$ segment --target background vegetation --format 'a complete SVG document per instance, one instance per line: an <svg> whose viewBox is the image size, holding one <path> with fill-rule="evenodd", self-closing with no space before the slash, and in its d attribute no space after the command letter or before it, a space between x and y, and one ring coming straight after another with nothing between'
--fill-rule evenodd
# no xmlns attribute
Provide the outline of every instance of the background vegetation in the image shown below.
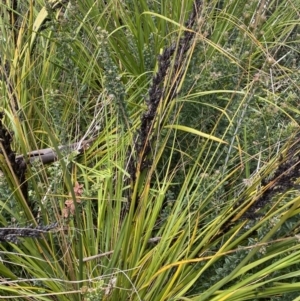
<svg viewBox="0 0 300 301"><path fill-rule="evenodd" d="M187 300L191 301L240 300L300 300L300 259L299 132L299 22L300 0L294 0L215 0L209 1L175 0L171 1L129 0L59 0L5 0L1 2L0 39L0 103L3 114L1 129L0 224L3 229L19 229L16 236L30 236L16 240L5 230L0 231L0 300ZM59 161L44 165L39 159L32 162L26 153L50 147L57 152ZM14 165L20 166L12 150L25 156L28 165L21 170ZM79 142L77 148L62 150L59 146ZM40 231L38 235L20 231L30 227ZM83 141L91 139L88 145Z"/></svg>

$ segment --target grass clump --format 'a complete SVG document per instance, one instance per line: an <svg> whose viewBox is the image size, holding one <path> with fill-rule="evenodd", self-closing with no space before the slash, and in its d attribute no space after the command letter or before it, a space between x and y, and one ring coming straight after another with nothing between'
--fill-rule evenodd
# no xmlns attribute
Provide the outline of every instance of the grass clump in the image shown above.
<svg viewBox="0 0 300 301"><path fill-rule="evenodd" d="M24 300L240 300L297 300L299 276L299 241L298 146L299 136L298 125L299 111L297 101L299 70L298 62L298 1L291 0L288 5L274 1L175 1L171 3L147 1L52 1L14 1L2 3L0 40L1 54L1 111L0 196L1 206L0 221L1 257L1 298ZM43 159L49 149L55 155L47 164Z"/></svg>

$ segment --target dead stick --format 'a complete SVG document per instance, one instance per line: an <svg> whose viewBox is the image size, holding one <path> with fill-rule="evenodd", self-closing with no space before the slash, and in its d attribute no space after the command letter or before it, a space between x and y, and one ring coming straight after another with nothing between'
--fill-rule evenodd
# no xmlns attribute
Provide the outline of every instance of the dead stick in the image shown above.
<svg viewBox="0 0 300 301"><path fill-rule="evenodd" d="M53 148L47 148L43 149L37 150L27 153L27 157L29 158L29 163L31 163L36 160L40 160L43 164L48 164L58 160L58 156L56 152ZM74 143L69 145L64 145L58 146L59 151L66 151L64 150L71 152L75 150L79 150L79 153L82 153L90 146L88 145L96 139L88 139L90 140L85 140L81 142ZM16 161L22 160L24 159L24 155L20 155L16 156Z"/></svg>

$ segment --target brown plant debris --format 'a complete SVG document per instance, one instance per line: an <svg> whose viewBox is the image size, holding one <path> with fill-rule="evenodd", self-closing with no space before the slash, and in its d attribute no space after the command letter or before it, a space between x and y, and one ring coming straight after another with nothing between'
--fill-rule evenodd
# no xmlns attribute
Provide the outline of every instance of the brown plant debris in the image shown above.
<svg viewBox="0 0 300 301"><path fill-rule="evenodd" d="M169 47L165 48L162 54L158 58L158 72L153 76L151 85L148 92L148 98L146 99L147 111L141 115L141 124L135 144L137 162L129 163L129 170L132 180L135 180L136 172L152 165L149 160L145 158L150 154L151 146L151 135L153 130L153 126L160 101L164 98L168 103L175 98L178 92L178 87L184 73L184 68L183 68L185 56L190 47L195 35L193 28L195 26L202 2L200 0L196 0L193 5L193 9L188 19L185 23L186 30L178 42L172 43ZM171 65L172 59L173 57L173 64L170 77L175 79L168 87L164 86L165 80Z"/></svg>
<svg viewBox="0 0 300 301"><path fill-rule="evenodd" d="M31 226L23 228L19 227L10 227L0 228L0 241L3 242L10 242L16 244L19 242L19 237L41 238L41 235L57 227L57 223L54 223L49 225L43 226L40 225L34 228Z"/></svg>
<svg viewBox="0 0 300 301"><path fill-rule="evenodd" d="M28 201L28 185L26 179L26 164L24 158L20 158L16 159L16 153L12 150L11 145L13 138L13 133L8 131L6 127L3 126L2 120L4 116L3 112L0 112L0 154L2 154L6 160L8 165L10 165L11 169L15 175L19 183L18 184L20 185L21 191L26 201Z"/></svg>
<svg viewBox="0 0 300 301"><path fill-rule="evenodd" d="M260 195L251 206L248 207L246 211L239 215L238 220L235 216L224 223L222 230L218 233L217 237L221 236L237 222L244 219L255 220L263 216L260 210L272 202L273 197L281 193L284 193L291 189L300 187L295 181L300 178L300 149L299 145L300 139L300 132L291 140L293 141L292 145L288 145L282 152L277 164L277 167L271 175L262 177L261 184L261 191ZM234 209L244 205L245 197L241 197L240 201L234 206Z"/></svg>
<svg viewBox="0 0 300 301"><path fill-rule="evenodd" d="M257 199L247 211L244 215L244 217L249 218L255 218L259 216L256 211L262 208L271 201L274 196L280 193L284 193L289 190L297 186L295 183L296 179L300 178L300 157L299 150L300 134L297 134L295 138L295 142L288 150L284 160L282 156L279 161L278 166L273 175L267 178L263 178L261 182L263 187L261 196Z"/></svg>
<svg viewBox="0 0 300 301"><path fill-rule="evenodd" d="M27 152L28 164L34 163L32 162L36 161L40 161L44 164L47 164L52 163L58 160L58 155L54 149L52 148L44 148L46 149L41 149L32 151L28 153ZM58 150L62 153L71 153L71 152L76 150L78 153L78 155L82 154L89 148L91 143L96 139L92 138L91 139L85 140L71 144L67 145L62 145L58 146ZM16 155L16 160L24 159L24 155L18 155L17 157Z"/></svg>
<svg viewBox="0 0 300 301"><path fill-rule="evenodd" d="M65 201L65 207L62 211L62 214L63 218L67 218L71 215L74 215L75 213L75 205L73 199L69 199ZM82 196L83 190L83 184L78 184L80 183L76 182L74 188L73 186L75 197L76 195L76 201L79 205L81 202L80 197ZM69 197L70 196L73 194L69 193Z"/></svg>

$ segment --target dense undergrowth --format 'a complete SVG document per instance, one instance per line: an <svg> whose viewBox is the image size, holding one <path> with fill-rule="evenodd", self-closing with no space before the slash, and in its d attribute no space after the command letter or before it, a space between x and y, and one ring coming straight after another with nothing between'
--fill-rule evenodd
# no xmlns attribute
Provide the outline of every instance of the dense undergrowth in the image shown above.
<svg viewBox="0 0 300 301"><path fill-rule="evenodd" d="M178 0L170 1L122 0L16 1L1 2L0 39L0 104L1 108L0 193L0 257L0 299L27 300L239 300L300 300L299 187L299 42L299 18L300 4L299 0L207 1ZM33 151L51 149L57 155L47 163Z"/></svg>

